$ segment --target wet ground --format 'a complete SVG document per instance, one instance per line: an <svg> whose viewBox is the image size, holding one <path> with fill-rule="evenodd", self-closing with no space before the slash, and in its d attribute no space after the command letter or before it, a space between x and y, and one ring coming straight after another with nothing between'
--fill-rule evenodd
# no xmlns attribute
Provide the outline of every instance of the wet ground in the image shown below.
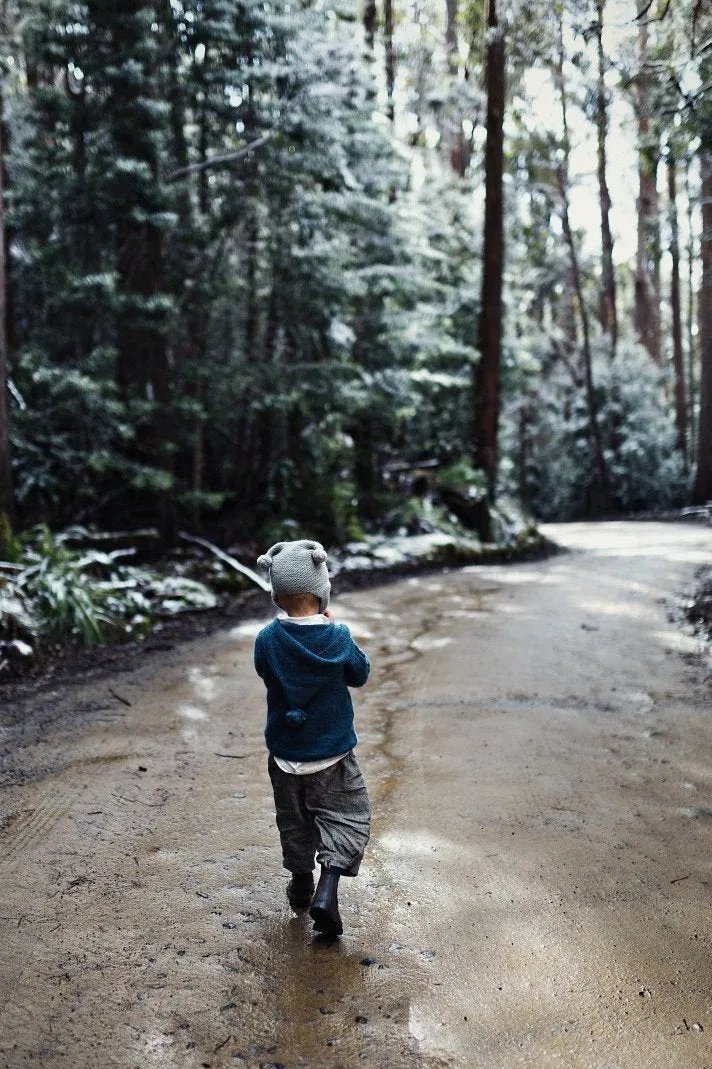
<svg viewBox="0 0 712 1069"><path fill-rule="evenodd" d="M4 791L0 816L0 1066L51 1069L250 1066L325 1069L354 1066L609 1069L712 1069L712 700L693 639L669 623L666 602L712 554L712 530L682 524L613 524L549 528L573 552L532 564L466 569L345 595L332 606L373 658L374 676L357 701L360 758L372 794L375 835L360 878L342 882L343 940L325 943L286 904L262 740L263 688L250 666L254 625L246 624L157 655L131 672L5 704L1 711Z"/></svg>

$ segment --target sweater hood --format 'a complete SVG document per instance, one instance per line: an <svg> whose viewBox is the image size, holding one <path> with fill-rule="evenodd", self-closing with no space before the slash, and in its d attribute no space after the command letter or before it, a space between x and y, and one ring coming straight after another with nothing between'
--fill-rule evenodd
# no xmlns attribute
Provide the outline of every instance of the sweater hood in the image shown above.
<svg viewBox="0 0 712 1069"><path fill-rule="evenodd" d="M263 647L272 672L277 679L290 705L303 708L319 690L341 673L351 654L352 640L348 628L342 624L330 624L305 626L277 619L266 629L270 637Z"/></svg>

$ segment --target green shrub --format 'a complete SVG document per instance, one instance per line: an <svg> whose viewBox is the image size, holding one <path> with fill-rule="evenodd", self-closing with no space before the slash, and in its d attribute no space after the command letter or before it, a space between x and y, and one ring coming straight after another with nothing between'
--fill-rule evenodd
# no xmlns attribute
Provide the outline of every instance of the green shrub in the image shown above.
<svg viewBox="0 0 712 1069"><path fill-rule="evenodd" d="M162 576L152 570L119 563L136 551L131 549L75 551L66 547L62 534L54 537L46 526L38 526L28 533L18 564L0 570L0 640L22 638L35 642L77 640L88 646L110 639L114 640L139 638L149 632L156 617L215 607L217 596L204 584L183 576Z"/></svg>

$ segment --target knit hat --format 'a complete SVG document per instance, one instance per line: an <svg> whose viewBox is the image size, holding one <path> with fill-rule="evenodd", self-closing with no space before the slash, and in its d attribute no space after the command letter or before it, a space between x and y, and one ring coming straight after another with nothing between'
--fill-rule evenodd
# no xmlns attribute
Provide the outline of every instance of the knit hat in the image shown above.
<svg viewBox="0 0 712 1069"><path fill-rule="evenodd" d="M257 559L258 566L268 572L272 588L272 599L277 605L279 595L313 594L319 599L320 612L324 612L329 604L330 592L330 582L326 565L327 555L323 546L319 542L305 539L288 542L278 542Z"/></svg>

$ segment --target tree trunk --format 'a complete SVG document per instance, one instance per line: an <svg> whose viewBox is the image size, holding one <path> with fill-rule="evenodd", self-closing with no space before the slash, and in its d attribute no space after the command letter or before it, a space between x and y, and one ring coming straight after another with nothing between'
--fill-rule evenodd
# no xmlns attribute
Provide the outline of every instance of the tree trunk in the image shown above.
<svg viewBox="0 0 712 1069"><path fill-rule="evenodd" d="M529 416L528 399L522 398L519 407L518 436L518 479L520 501L525 510L528 506L528 494L527 473Z"/></svg>
<svg viewBox="0 0 712 1069"><path fill-rule="evenodd" d="M607 148L606 144L608 123L605 81L605 60L603 48L603 25L605 0L597 0L597 16L596 31L598 62L597 105L596 109L598 178L601 221L602 269L600 304L600 319L604 332L609 334L611 341L611 353L615 355L618 333L616 299L616 285L613 258L613 240L610 225L611 200L607 182Z"/></svg>
<svg viewBox="0 0 712 1069"><path fill-rule="evenodd" d="M556 175L562 207L561 211L562 227L571 262L571 277L581 322L584 363L584 377L589 423L590 440L593 452L596 489L595 511L600 508L607 512L611 506L610 484L599 423L594 389L589 320L584 295L577 247L570 221L570 209L568 192L570 151L567 100L563 69L564 65L563 18L560 27L560 53L556 70L556 76L560 97L563 138L563 161L556 169Z"/></svg>
<svg viewBox="0 0 712 1069"><path fill-rule="evenodd" d="M451 76L456 76L458 71L458 0L445 0L446 6L446 31L445 38L449 72Z"/></svg>
<svg viewBox="0 0 712 1069"><path fill-rule="evenodd" d="M204 165L207 160L208 137L207 122L207 105L206 101L207 87L203 87L203 100L200 106L198 123L199 127L199 162ZM209 178L208 169L204 167L198 171L197 179L199 212L203 216L207 216L209 208L209 189L208 182Z"/></svg>
<svg viewBox="0 0 712 1069"><path fill-rule="evenodd" d="M685 187L687 202L687 221L688 233L687 256L687 307L686 326L688 373L687 403L688 407L688 437L690 444L696 440L696 386L695 365L696 343L694 328L695 320L695 277L696 255L694 228L694 205L691 186L690 173L692 157L687 155L685 170Z"/></svg>
<svg viewBox="0 0 712 1069"><path fill-rule="evenodd" d="M373 55L377 25L377 9L376 0L365 0L363 10L363 21L366 43L370 54Z"/></svg>
<svg viewBox="0 0 712 1069"><path fill-rule="evenodd" d="M351 429L354 445L353 475L358 503L358 514L363 520L370 521L376 519L377 511L377 490L379 482L379 473L377 468L375 446L374 422L371 412L364 410L356 415Z"/></svg>
<svg viewBox="0 0 712 1069"><path fill-rule="evenodd" d="M657 187L657 171L659 159L659 143L656 133L652 131L648 112L651 96L651 83L645 67L648 55L648 31L646 19L640 18L638 30L640 73L637 85L639 192L637 203L637 245L634 324L639 339L656 363L661 364L660 287L660 242L659 201Z"/></svg>
<svg viewBox="0 0 712 1069"><path fill-rule="evenodd" d="M6 320L7 300L7 267L4 219L5 215L4 178L4 117L2 91L0 86L0 521L4 515L11 525L14 519L14 499L11 460L10 433L10 416L8 390L8 353Z"/></svg>
<svg viewBox="0 0 712 1069"><path fill-rule="evenodd" d="M670 250L672 262L671 283L672 334L673 346L673 361L675 388L675 415L677 434L677 443L687 466L687 442L685 380L682 339L680 288L680 259L676 180L676 162L671 153L667 160L670 234Z"/></svg>
<svg viewBox="0 0 712 1069"><path fill-rule="evenodd" d="M702 279L699 302L700 360L701 367L700 386L700 404L697 471L693 497L694 503L703 504L712 500L712 152L706 150L700 154L701 180L702 221L701 247Z"/></svg>
<svg viewBox="0 0 712 1069"><path fill-rule="evenodd" d="M446 106L445 126L446 146L453 171L460 177L464 176L469 160L462 127L462 117L456 91L459 74L458 20L458 0L446 0L446 46L450 86L450 90Z"/></svg>
<svg viewBox="0 0 712 1069"><path fill-rule="evenodd" d="M244 343L245 361L248 367L255 363L256 355L259 300L258 293L259 253L259 227L256 212L251 211L245 227L245 243L246 263L245 268L247 293L246 298Z"/></svg>
<svg viewBox="0 0 712 1069"><path fill-rule="evenodd" d="M208 319L201 286L196 286L181 311L180 341L176 357L183 371L188 373L197 410L193 425L193 435L191 469L191 487L195 496L192 512L193 527L200 532L202 526L199 496L203 492L206 460L204 414L205 355ZM176 15L170 0L159 0L157 8L163 24L166 39L167 91L170 119L171 146L176 169L185 169L191 164L187 138L186 104L179 74L181 62L181 44ZM196 254L199 246L193 202L189 182L180 183L175 195L179 221L179 248L182 255L182 280L204 270L204 260Z"/></svg>
<svg viewBox="0 0 712 1069"><path fill-rule="evenodd" d="M484 234L479 341L480 359L476 369L474 385L474 462L486 475L491 500L495 496L498 457L497 445L500 399L500 376L502 321L502 286L504 259L503 198L503 127L505 104L506 59L504 33L497 23L496 0L488 0L488 18L489 38L486 67L487 117L486 121Z"/></svg>
<svg viewBox="0 0 712 1069"><path fill-rule="evenodd" d="M393 41L393 0L384 0L384 31L386 84L387 92L387 115L392 123L395 117L394 93L395 77L395 67Z"/></svg>

